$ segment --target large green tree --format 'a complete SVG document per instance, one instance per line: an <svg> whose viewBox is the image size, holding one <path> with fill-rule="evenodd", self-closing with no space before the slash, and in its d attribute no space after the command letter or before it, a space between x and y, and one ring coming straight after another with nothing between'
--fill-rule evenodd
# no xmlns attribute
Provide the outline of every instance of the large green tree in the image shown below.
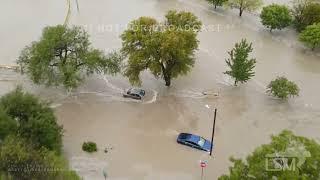
<svg viewBox="0 0 320 180"><path fill-rule="evenodd" d="M207 0L209 3L213 5L216 10L217 6L223 6L223 4L224 4L229 0Z"/></svg>
<svg viewBox="0 0 320 180"><path fill-rule="evenodd" d="M300 32L304 30L308 25L311 25L315 23L319 23L320 21L320 1L318 0L294 0L293 3L292 9L292 13L294 17L294 21L293 22L298 32Z"/></svg>
<svg viewBox="0 0 320 180"><path fill-rule="evenodd" d="M289 8L287 6L283 5L271 4L273 5L271 5L264 7L260 15L261 21L263 25L270 29L270 33L273 29L280 29L280 30L290 25L292 21L292 19Z"/></svg>
<svg viewBox="0 0 320 180"><path fill-rule="evenodd" d="M36 97L28 93L24 93L20 87L0 98L0 179L11 179L28 180L32 179L55 180L65 179L78 180L79 178L75 172L70 170L68 167L67 161L60 155L62 144L62 127L57 124L54 114L48 103L41 101Z"/></svg>
<svg viewBox="0 0 320 180"><path fill-rule="evenodd" d="M229 174L221 176L219 180L269 180L273 179L284 180L315 180L320 179L320 144L313 140L303 137L294 135L291 131L284 131L276 136L272 136L272 140L271 143L260 146L251 154L247 157L245 161L240 159L231 158L233 166L229 168Z"/></svg>
<svg viewBox="0 0 320 180"><path fill-rule="evenodd" d="M66 161L55 153L44 148L37 149L33 147L32 143L29 141L17 136L11 135L6 137L4 141L0 146L0 171L4 172L3 175L5 179L11 179L28 180L32 179L51 180L56 180L65 179L76 180L80 179L75 173L69 169Z"/></svg>
<svg viewBox="0 0 320 180"><path fill-rule="evenodd" d="M315 24L311 25L310 25L306 27L306 29L301 32L299 36L299 40L303 42L305 45L309 47L313 50L318 47L320 47L320 23Z"/></svg>
<svg viewBox="0 0 320 180"><path fill-rule="evenodd" d="M17 129L18 125L16 121L7 115L7 113L2 109L4 108L0 107L0 142L7 136L12 133L15 133Z"/></svg>
<svg viewBox="0 0 320 180"><path fill-rule="evenodd" d="M242 83L246 82L254 76L255 74L253 70L255 66L257 60L253 58L249 58L249 53L253 52L252 43L249 44L245 39L242 39L240 43L236 43L234 48L229 52L228 53L230 57L226 60L227 66L231 69L229 70L224 73L234 78L235 82L234 84L237 85L239 81L240 82Z"/></svg>
<svg viewBox="0 0 320 180"><path fill-rule="evenodd" d="M120 71L121 58L117 54L113 53L106 55L100 50L92 48L89 41L89 35L83 28L74 26L70 28L66 26L59 25L55 26L44 28L42 35L39 41L33 42L23 50L17 62L21 67L22 71L28 75L35 84L44 84L48 86L57 86L62 85L68 89L75 88L82 82L86 75L89 75L95 73L109 73L114 74Z"/></svg>
<svg viewBox="0 0 320 180"><path fill-rule="evenodd" d="M228 6L232 8L236 8L239 9L239 16L241 17L244 11L250 11L248 12L254 11L261 7L263 5L263 1L261 0L228 0Z"/></svg>
<svg viewBox="0 0 320 180"><path fill-rule="evenodd" d="M24 93L20 87L11 92L0 98L0 106L9 118L8 120L3 114L0 121L3 126L1 128L3 133L16 128L17 131L12 133L17 133L21 136L29 140L37 147L44 147L48 149L53 151L60 152L62 145L62 138L63 130L61 126L57 124L56 118L53 111L49 106L49 104L40 100L36 97L28 93ZM15 120L13 123L11 119Z"/></svg>
<svg viewBox="0 0 320 180"><path fill-rule="evenodd" d="M124 74L128 77L131 83L135 85L141 85L140 73L145 70L149 70L155 77L164 79L166 86L170 86L172 79L176 78L180 75L184 75L188 73L194 65L195 61L194 55L195 51L198 47L197 32L199 32L201 27L201 23L196 16L189 12L185 12L169 11L166 15L166 22L161 23L154 19L149 17L141 17L138 19L131 22L129 28L121 36L122 42L122 47L121 51L124 57L127 57L128 59Z"/></svg>

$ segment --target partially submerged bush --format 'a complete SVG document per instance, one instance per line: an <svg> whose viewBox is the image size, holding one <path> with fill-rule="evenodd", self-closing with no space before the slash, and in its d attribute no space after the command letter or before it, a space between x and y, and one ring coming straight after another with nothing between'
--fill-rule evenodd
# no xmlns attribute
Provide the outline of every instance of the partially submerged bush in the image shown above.
<svg viewBox="0 0 320 180"><path fill-rule="evenodd" d="M299 40L305 44L305 45L309 47L313 50L314 50L318 47L320 47L320 23L318 23L306 27L306 29L301 32L299 36Z"/></svg>
<svg viewBox="0 0 320 180"><path fill-rule="evenodd" d="M84 142L82 146L82 150L90 153L92 152L96 152L97 151L97 147L96 143L89 141L88 142Z"/></svg>
<svg viewBox="0 0 320 180"><path fill-rule="evenodd" d="M274 96L282 99L286 99L291 96L298 96L299 94L299 88L294 82L290 81L285 77L279 77L272 81L271 81L267 88L268 88L267 92L272 94Z"/></svg>

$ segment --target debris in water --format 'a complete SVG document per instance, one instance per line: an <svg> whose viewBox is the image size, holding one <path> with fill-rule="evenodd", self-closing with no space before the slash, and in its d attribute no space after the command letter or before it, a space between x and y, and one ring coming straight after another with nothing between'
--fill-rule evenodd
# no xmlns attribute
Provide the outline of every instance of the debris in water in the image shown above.
<svg viewBox="0 0 320 180"><path fill-rule="evenodd" d="M205 91L201 93L204 95L212 95L216 97L220 96L219 95L219 92L211 92Z"/></svg>
<svg viewBox="0 0 320 180"><path fill-rule="evenodd" d="M105 153L107 153L111 150L113 150L113 149L112 145L109 149L107 146L104 150Z"/></svg>

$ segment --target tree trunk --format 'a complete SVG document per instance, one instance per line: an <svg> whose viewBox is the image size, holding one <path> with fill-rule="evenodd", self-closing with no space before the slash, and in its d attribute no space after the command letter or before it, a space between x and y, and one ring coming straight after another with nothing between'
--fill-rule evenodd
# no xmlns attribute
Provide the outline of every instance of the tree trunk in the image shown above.
<svg viewBox="0 0 320 180"><path fill-rule="evenodd" d="M237 86L238 81L236 79L234 85L235 86Z"/></svg>
<svg viewBox="0 0 320 180"><path fill-rule="evenodd" d="M165 85L169 87L171 84L171 79L170 75L166 74L164 74Z"/></svg>
<svg viewBox="0 0 320 180"><path fill-rule="evenodd" d="M243 10L244 9L240 8L239 15L241 18L243 11Z"/></svg>
<svg viewBox="0 0 320 180"><path fill-rule="evenodd" d="M166 86L169 86L167 87L171 86L171 79L167 79L169 80L166 80Z"/></svg>
<svg viewBox="0 0 320 180"><path fill-rule="evenodd" d="M317 45L317 43L313 43L311 49L313 51L316 49Z"/></svg>
<svg viewBox="0 0 320 180"><path fill-rule="evenodd" d="M169 74L167 70L164 65L165 64L161 64L163 77L165 81L165 85L169 87L171 84L171 76L169 71Z"/></svg>
<svg viewBox="0 0 320 180"><path fill-rule="evenodd" d="M214 6L215 10L217 8L217 4L215 4Z"/></svg>

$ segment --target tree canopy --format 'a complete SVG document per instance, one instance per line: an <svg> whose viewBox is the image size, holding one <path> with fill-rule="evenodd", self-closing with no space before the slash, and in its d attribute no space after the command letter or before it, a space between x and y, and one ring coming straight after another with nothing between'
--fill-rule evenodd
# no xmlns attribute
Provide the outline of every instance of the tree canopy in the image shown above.
<svg viewBox="0 0 320 180"><path fill-rule="evenodd" d="M316 0L294 0L293 3L292 13L294 17L294 21L293 22L295 26L297 31L300 32L304 30L308 25L311 25L315 23L319 23L320 21L320 2Z"/></svg>
<svg viewBox="0 0 320 180"><path fill-rule="evenodd" d="M56 119L52 110L49 106L49 104L28 93L24 93L20 87L0 98L0 179L20 179L22 180L37 179L49 180L62 179L78 180L79 178L75 172L70 170L66 161L60 154L62 146L62 127L57 124Z"/></svg>
<svg viewBox="0 0 320 180"><path fill-rule="evenodd" d="M242 39L240 43L236 43L234 48L229 52L227 53L231 56L226 61L227 64L230 69L230 70L224 73L232 77L235 81L235 86L239 82L244 83L242 82L246 82L254 76L255 74L253 70L255 66L257 60L253 58L249 58L249 53L253 52L252 43L249 44L245 39Z"/></svg>
<svg viewBox="0 0 320 180"><path fill-rule="evenodd" d="M313 50L318 47L320 47L320 23L315 24L311 25L310 25L306 27L306 29L301 32L299 36L299 40L305 44L305 45L309 47Z"/></svg>
<svg viewBox="0 0 320 180"><path fill-rule="evenodd" d="M120 71L121 63L121 58L115 53L110 53L109 55L105 55L102 51L92 48L89 41L89 36L83 28L75 26L70 28L66 26L59 25L55 26L50 26L43 29L41 40L33 42L22 51L17 63L21 66L22 72L27 74L35 84L44 84L48 86L57 86L62 85L68 89L75 88L84 80L85 76L95 73L107 73L114 74Z"/></svg>
<svg viewBox="0 0 320 180"><path fill-rule="evenodd" d="M1 127L4 128L8 128L2 132L8 131L11 129L17 129L17 133L23 137L31 141L38 147L44 147L48 149L53 151L60 152L62 145L62 127L58 125L52 109L50 108L48 103L40 101L38 98L28 93L24 93L21 89L22 88L18 88L11 92L0 98L0 106L6 114L3 119L0 120L0 122L4 122L7 124ZM6 120L6 116L10 117ZM11 120L13 118L14 122Z"/></svg>
<svg viewBox="0 0 320 180"><path fill-rule="evenodd" d="M0 107L0 142L7 136L13 132L16 132L18 125L16 121L7 115L7 113L2 109L4 108Z"/></svg>
<svg viewBox="0 0 320 180"><path fill-rule="evenodd" d="M207 0L209 3L213 5L216 10L217 6L221 6L227 2L229 0Z"/></svg>
<svg viewBox="0 0 320 180"><path fill-rule="evenodd" d="M276 136L272 136L272 140L271 143L263 145L255 149L253 153L247 156L246 160L231 158L233 166L229 168L229 174L221 176L218 180L245 180L264 179L295 180L320 179L320 144L313 140L308 138L294 135L291 131L286 130ZM290 168L295 168L294 170Z"/></svg>
<svg viewBox="0 0 320 180"><path fill-rule="evenodd" d="M284 5L281 5L274 4L264 7L260 15L261 21L263 25L270 29L270 33L273 29L280 29L280 30L290 25L292 21L292 19L289 8Z"/></svg>
<svg viewBox="0 0 320 180"><path fill-rule="evenodd" d="M80 179L74 172L69 170L67 163L62 157L58 156L55 152L49 151L44 148L37 149L33 147L32 143L31 143L23 138L12 135L9 135L1 145L0 148L0 171L7 172L4 173L5 179L17 179L24 180L37 179L46 180L63 179L78 180Z"/></svg>
<svg viewBox="0 0 320 180"><path fill-rule="evenodd" d="M299 88L294 82L290 81L285 77L279 77L272 81L271 81L267 88L268 88L267 92L271 93L274 96L282 99L286 99L291 96L298 96L299 94Z"/></svg>
<svg viewBox="0 0 320 180"><path fill-rule="evenodd" d="M241 17L244 11L250 11L248 12L254 11L261 7L263 5L263 1L261 0L228 0L228 6L232 7L230 8L235 8L239 9L239 16Z"/></svg>
<svg viewBox="0 0 320 180"><path fill-rule="evenodd" d="M166 86L170 86L172 78L177 78L178 76L187 74L194 65L195 61L194 55L195 51L198 47L197 32L199 32L201 28L201 23L196 16L189 12L185 12L169 11L166 15L166 22L161 23L154 19L149 17L141 17L131 22L128 29L121 35L122 43L122 47L121 51L124 57L128 57L128 62L125 69L124 74L128 77L130 82L134 85L141 85L140 74L143 70L148 70L157 78L164 78Z"/></svg>

